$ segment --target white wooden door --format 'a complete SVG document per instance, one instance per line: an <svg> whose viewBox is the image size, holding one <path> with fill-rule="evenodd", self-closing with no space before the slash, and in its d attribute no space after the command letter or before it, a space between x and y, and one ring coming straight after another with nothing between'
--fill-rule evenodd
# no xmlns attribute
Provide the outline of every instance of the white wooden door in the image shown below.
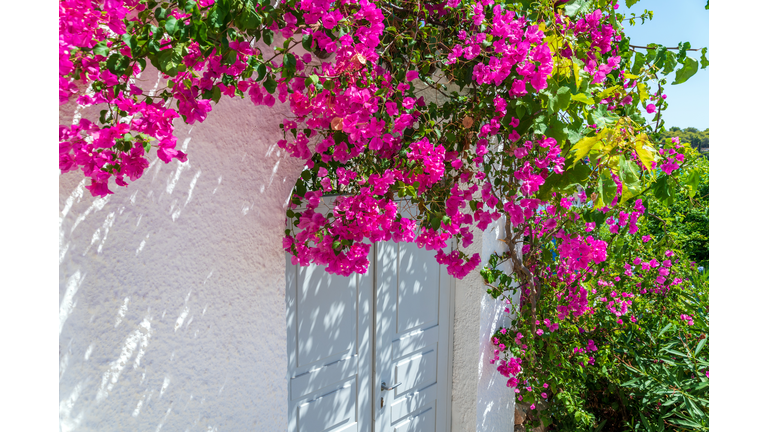
<svg viewBox="0 0 768 432"><path fill-rule="evenodd" d="M367 274L344 277L329 274L320 266L299 267L291 265L290 256L286 256L286 289L289 401L289 432L368 432L372 430L372 404L371 383L373 304L373 278L370 266Z"/></svg>
<svg viewBox="0 0 768 432"><path fill-rule="evenodd" d="M413 244L386 242L371 248L369 271L365 275L343 277L329 274L319 266L298 267L290 264L290 256L286 257L286 287L289 399L289 432L444 432L450 429L450 333L451 327L450 308L451 284L445 268L436 263L433 251L420 250ZM401 384L392 390L382 392L382 381L388 385Z"/></svg>
<svg viewBox="0 0 768 432"><path fill-rule="evenodd" d="M414 243L377 243L376 275L375 382L375 423L377 432L442 432L450 429L450 394L451 372L449 368L451 320L450 309L451 284L446 269L434 260L435 252L417 248ZM383 386L393 390L382 390Z"/></svg>

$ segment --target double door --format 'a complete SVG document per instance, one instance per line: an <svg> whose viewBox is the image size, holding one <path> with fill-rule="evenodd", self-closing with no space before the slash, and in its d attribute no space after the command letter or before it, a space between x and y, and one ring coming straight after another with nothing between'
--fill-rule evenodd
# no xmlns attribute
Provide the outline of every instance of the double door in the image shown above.
<svg viewBox="0 0 768 432"><path fill-rule="evenodd" d="M425 251L410 243L381 242L371 248L370 263L367 274L344 277L329 274L320 266L297 267L290 264L290 256L286 257L286 287L289 399L289 432L442 432L450 429L450 364L452 319L450 315L452 284L444 267L435 262L434 251Z"/></svg>

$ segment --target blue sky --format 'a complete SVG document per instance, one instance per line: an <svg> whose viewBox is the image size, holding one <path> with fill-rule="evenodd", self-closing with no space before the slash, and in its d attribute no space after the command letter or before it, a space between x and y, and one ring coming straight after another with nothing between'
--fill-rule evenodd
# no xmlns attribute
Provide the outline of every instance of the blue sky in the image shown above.
<svg viewBox="0 0 768 432"><path fill-rule="evenodd" d="M638 16L646 9L654 11L654 18L640 26L639 19L634 27L625 22L625 32L630 38L632 45L644 46L650 43L662 44L668 47L676 47L680 41L691 43L692 48L709 47L709 12L703 8L707 0L642 0L627 10L625 2L621 0L619 11L629 16L633 12ZM677 126L682 128L693 127L702 130L709 128L709 68L699 71L685 83L678 85L669 84L674 80L674 73L670 74L665 89L669 106L663 114L666 127ZM689 56L699 59L700 52L689 52Z"/></svg>

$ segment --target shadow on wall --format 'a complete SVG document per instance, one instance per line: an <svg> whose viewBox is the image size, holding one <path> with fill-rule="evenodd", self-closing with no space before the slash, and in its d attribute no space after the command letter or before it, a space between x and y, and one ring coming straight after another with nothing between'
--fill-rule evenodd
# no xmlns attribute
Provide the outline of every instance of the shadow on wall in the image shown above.
<svg viewBox="0 0 768 432"><path fill-rule="evenodd" d="M506 386L507 378L503 377L497 370L497 365L490 364L493 354L492 336L500 326L509 326L510 320L504 309L509 306L487 294L482 295L480 319L478 399L477 420L477 430L493 432L509 431L514 424L515 392ZM483 247L481 257L483 265L487 264L492 253L502 254L508 249L503 241L505 237L504 229L505 217L503 216L498 220L493 222L483 234ZM511 274L511 266L508 261L502 264L502 268L507 274ZM519 293L515 297L515 305L519 304ZM519 248L516 253L521 254Z"/></svg>
<svg viewBox="0 0 768 432"><path fill-rule="evenodd" d="M61 431L188 431L283 430L287 422L287 397L285 337L285 260L282 245L285 205L303 164L283 153L275 144L282 137L277 126L288 113L288 106L256 107L248 100L222 98L205 123L191 126L178 120L176 134L182 150L189 154L189 162L165 164L155 159L139 181L104 198L92 198L79 174L70 173L60 177L59 263L60 425ZM64 111L60 116L63 125L73 117Z"/></svg>

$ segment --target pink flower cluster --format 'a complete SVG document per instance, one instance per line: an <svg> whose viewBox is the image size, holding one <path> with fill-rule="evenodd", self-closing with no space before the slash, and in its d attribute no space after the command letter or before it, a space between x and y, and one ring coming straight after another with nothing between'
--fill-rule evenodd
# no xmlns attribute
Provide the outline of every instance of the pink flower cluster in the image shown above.
<svg viewBox="0 0 768 432"><path fill-rule="evenodd" d="M685 156L681 153L677 151L682 147L679 143L679 137L674 137L670 140L675 144L674 148L659 149L659 154L664 157L660 167L665 174L670 175L674 171L680 169L680 165L685 161Z"/></svg>

